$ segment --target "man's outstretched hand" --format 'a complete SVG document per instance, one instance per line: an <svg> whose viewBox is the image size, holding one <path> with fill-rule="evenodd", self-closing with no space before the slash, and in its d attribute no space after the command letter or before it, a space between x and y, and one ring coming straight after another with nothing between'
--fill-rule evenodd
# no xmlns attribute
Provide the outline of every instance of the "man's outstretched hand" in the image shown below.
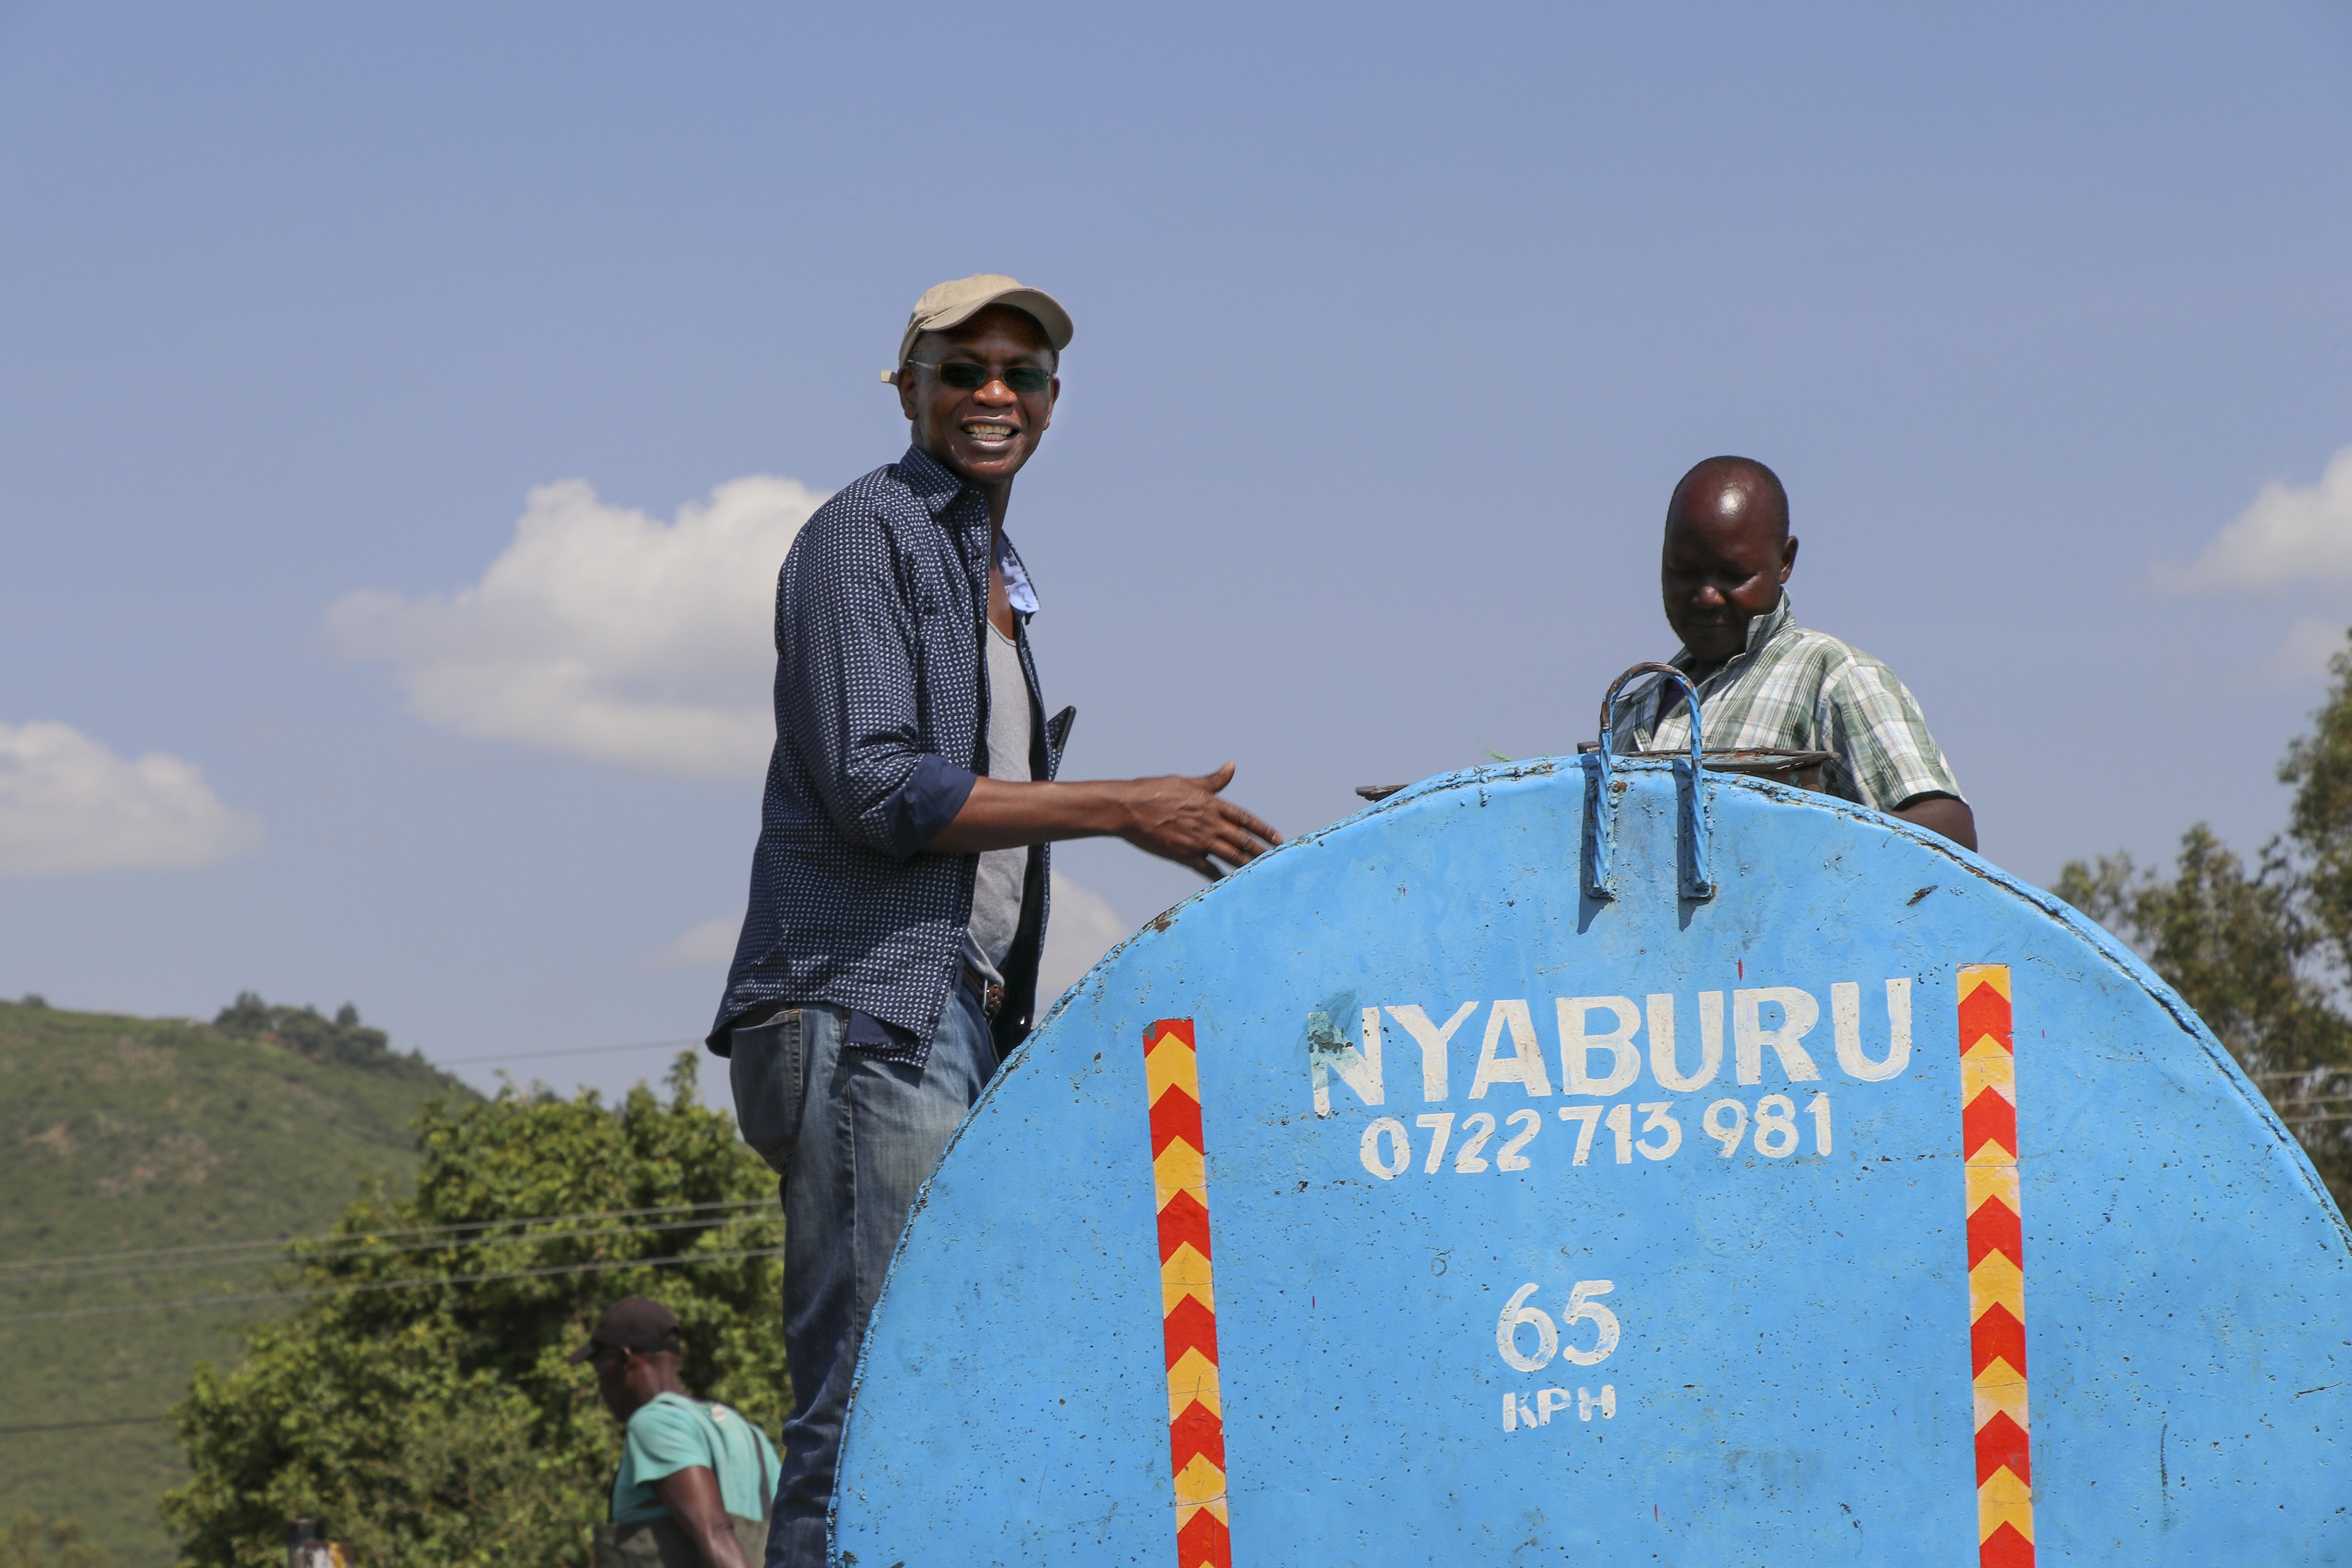
<svg viewBox="0 0 2352 1568"><path fill-rule="evenodd" d="M923 847L930 852L967 854L1087 837L1117 836L1143 850L1190 867L1211 879L1223 874L1220 865L1237 867L1283 842L1282 836L1255 816L1220 795L1235 773L1231 763L1206 775L1064 783L1020 783L980 777L955 818Z"/></svg>
<svg viewBox="0 0 2352 1568"><path fill-rule="evenodd" d="M1170 775L1125 782L1120 787L1132 820L1118 835L1136 847L1187 866L1212 880L1224 873L1216 861L1234 868L1283 842L1282 836L1259 817L1221 795L1236 773L1230 761L1210 774L1197 776Z"/></svg>

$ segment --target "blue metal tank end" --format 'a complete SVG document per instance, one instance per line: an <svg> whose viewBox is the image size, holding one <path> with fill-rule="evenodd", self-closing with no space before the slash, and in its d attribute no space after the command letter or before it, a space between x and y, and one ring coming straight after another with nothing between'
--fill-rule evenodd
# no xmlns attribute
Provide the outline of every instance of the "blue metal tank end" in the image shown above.
<svg viewBox="0 0 2352 1568"><path fill-rule="evenodd" d="M1265 857L1159 919L1100 962L1004 1067L950 1145L899 1246L862 1358L835 1499L835 1552L850 1568L1226 1562L1260 1568L1412 1563L1973 1563L2000 1561L1993 1521L2030 1533L2029 1561L2243 1564L2352 1561L2352 1240L2294 1142L2208 1030L2127 952L2063 905L1942 840L1860 807L1764 782L1707 774L1699 810L1714 896L1688 898L1687 769L1621 759L1609 770L1611 898L1590 890L1591 763L1559 759L1439 776ZM1970 1231L1988 1182L2021 1199L2021 1247ZM1988 1432L2021 1417L2011 1468L1987 1470ZM1997 974L2005 1057L1960 1035L1985 1031ZM2022 1294L2023 1348L2003 1348L1999 1308ZM2013 1131L1981 1114L2006 1074Z"/></svg>

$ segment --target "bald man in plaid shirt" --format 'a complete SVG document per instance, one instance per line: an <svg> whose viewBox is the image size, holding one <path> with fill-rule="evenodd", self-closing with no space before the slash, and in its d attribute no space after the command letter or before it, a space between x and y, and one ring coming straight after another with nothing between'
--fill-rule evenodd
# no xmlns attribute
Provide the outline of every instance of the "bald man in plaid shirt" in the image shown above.
<svg viewBox="0 0 2352 1568"><path fill-rule="evenodd" d="M1706 748L1809 750L1834 754L1823 771L1828 793L1903 818L1974 849L1977 846L1974 817L1914 698L1886 665L1833 637L1796 626L1784 587L1797 557L1785 489L1769 468L1749 458L1707 458L1685 474L1669 500L1660 581L1667 619L1685 645L1670 661L1687 675L1696 691ZM1690 719L1679 685L1657 675L1633 689L1618 710L1611 739L1619 750L1682 750L1689 744Z"/></svg>

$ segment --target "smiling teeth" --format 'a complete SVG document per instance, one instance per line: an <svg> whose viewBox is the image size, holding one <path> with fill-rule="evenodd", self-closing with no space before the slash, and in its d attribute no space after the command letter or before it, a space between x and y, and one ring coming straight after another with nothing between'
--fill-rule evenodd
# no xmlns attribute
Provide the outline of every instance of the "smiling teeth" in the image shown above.
<svg viewBox="0 0 2352 1568"><path fill-rule="evenodd" d="M966 426L968 433L982 438L1007 438L1013 434L1013 427L1005 425L975 424Z"/></svg>

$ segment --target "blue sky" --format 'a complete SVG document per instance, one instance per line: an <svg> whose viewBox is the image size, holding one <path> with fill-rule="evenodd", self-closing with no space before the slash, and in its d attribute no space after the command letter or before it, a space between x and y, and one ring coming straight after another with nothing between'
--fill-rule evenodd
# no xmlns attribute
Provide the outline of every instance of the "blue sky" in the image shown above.
<svg viewBox="0 0 2352 1568"><path fill-rule="evenodd" d="M1232 7L808 7L0 6L0 994L207 1016L239 988L362 1012L445 1061L699 1035L719 989L709 931L739 916L756 816L764 593L799 506L897 455L906 437L880 371L915 294L940 278L1000 269L1055 291L1077 320L1056 426L1016 494L1012 523L1045 600L1034 631L1050 702L1080 709L1071 769L1097 776L1241 763L1234 794L1290 831L1344 816L1353 785L1573 747L1615 670L1671 650L1654 591L1657 521L1682 468L1727 449L1772 462L1795 499L1801 616L1887 658L1916 691L1975 803L1990 857L2040 881L2069 857L2120 847L2154 857L2199 817L2250 847L2282 818L2273 762L2323 690L2322 659L2351 616L2352 427L2352 15L2340 6ZM1101 942L1189 891L1190 874L1098 843L1065 853L1076 934ZM657 1070L658 1052L517 1063L558 1086Z"/></svg>

